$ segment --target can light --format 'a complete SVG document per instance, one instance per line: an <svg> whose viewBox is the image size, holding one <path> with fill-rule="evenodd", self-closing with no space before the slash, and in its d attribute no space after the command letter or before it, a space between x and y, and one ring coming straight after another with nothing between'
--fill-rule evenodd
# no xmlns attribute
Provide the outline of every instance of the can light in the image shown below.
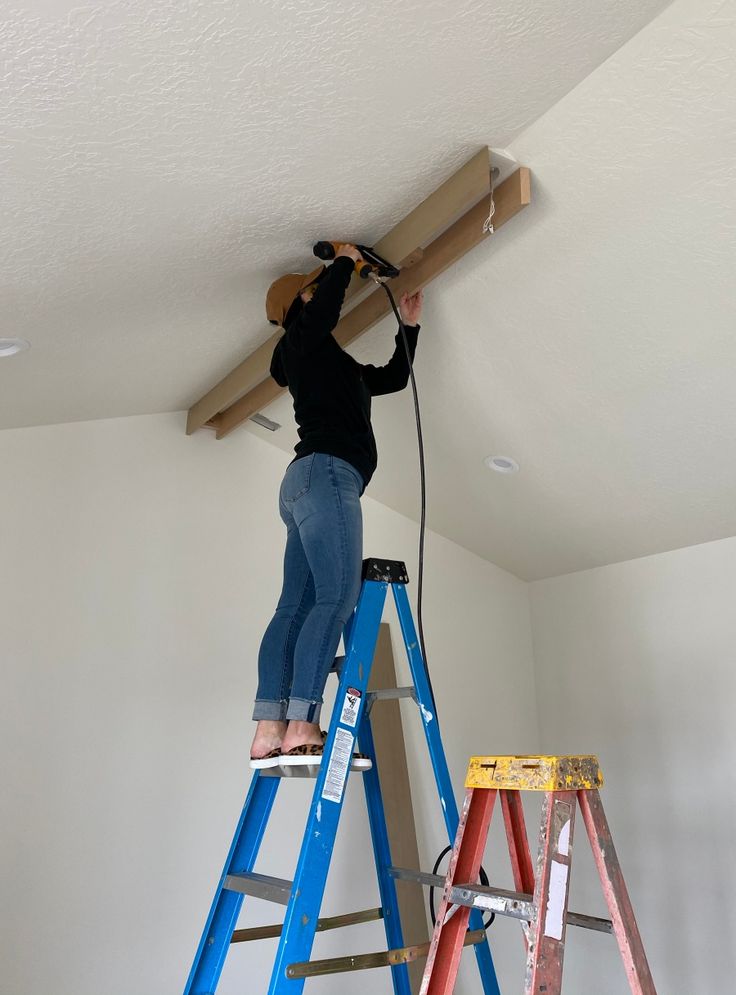
<svg viewBox="0 0 736 995"><path fill-rule="evenodd" d="M499 455L490 455L483 460L489 468L497 472L507 474L517 473L519 470L519 464L511 457Z"/></svg>
<svg viewBox="0 0 736 995"><path fill-rule="evenodd" d="M26 340L18 338L0 338L0 358L8 357L30 349L30 343Z"/></svg>

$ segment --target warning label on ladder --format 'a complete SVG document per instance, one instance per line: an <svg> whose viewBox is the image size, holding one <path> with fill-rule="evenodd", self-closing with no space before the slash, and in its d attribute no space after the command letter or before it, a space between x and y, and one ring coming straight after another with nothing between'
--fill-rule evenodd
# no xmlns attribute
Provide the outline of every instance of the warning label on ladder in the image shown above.
<svg viewBox="0 0 736 995"><path fill-rule="evenodd" d="M351 687L349 687L345 696L340 720L343 724L348 725L354 728L356 725L362 696L361 691Z"/></svg>
<svg viewBox="0 0 736 995"><path fill-rule="evenodd" d="M322 794L322 798L337 803L341 801L348 769L352 758L354 736L346 730L338 728L336 732L334 743L328 766L325 783Z"/></svg>

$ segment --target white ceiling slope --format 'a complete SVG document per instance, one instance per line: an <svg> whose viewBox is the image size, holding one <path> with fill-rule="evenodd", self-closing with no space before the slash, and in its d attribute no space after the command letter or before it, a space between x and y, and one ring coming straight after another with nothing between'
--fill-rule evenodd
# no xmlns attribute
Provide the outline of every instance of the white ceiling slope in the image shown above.
<svg viewBox="0 0 736 995"><path fill-rule="evenodd" d="M430 526L525 578L541 577L736 533L736 470L731 459L734 411L733 364L734 131L736 0L680 0L640 31L667 4L659 0L412 3L260 2L117 2L95 5L17 2L3 14L0 149L3 227L0 336L28 337L33 350L0 364L0 428L184 409L268 335L261 318L265 286L282 270L305 265L315 237L377 238L481 145L510 146L533 171L535 202L527 211L432 285L417 361L429 458ZM374 404L382 463L369 493L406 514L417 515L411 397L403 393ZM394 330L386 322L355 345L356 354L378 362L389 355ZM481 460L499 450L520 460L522 472L512 478L489 473ZM266 412L289 425L290 405L282 399ZM289 449L290 428L268 438Z"/></svg>
<svg viewBox="0 0 736 995"><path fill-rule="evenodd" d="M736 0L677 2L511 144L518 159L533 168L533 203L524 213L431 285L415 368L423 402L431 527L526 579L536 579L685 546L736 534L736 387L736 309L733 296L736 253ZM418 511L412 399L403 394L375 401L374 420L382 458L370 495L415 518ZM393 329L388 321L362 339L354 352L365 360L381 363L390 352ZM482 458L491 453L511 454L522 466L518 476L502 476L486 469ZM289 401L280 400L266 413L289 424ZM272 437L289 446L286 429Z"/></svg>
<svg viewBox="0 0 736 995"><path fill-rule="evenodd" d="M455 0L373 0L365 5L334 0L190 0L135 0L90 4L60 0L11 0L0 14L1 197L3 226L0 335L30 339L33 351L0 367L0 428L184 409L269 334L263 316L264 289L285 269L309 264L311 244L320 237L377 238L482 145L505 146L666 5L664 0L533 0Z"/></svg>

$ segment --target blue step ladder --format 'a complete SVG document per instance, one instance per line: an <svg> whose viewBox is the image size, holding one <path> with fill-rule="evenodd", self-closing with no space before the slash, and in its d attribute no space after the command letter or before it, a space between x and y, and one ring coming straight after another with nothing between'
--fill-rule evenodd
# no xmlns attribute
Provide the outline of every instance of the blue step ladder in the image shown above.
<svg viewBox="0 0 736 995"><path fill-rule="evenodd" d="M449 842L455 839L459 818L440 735L429 680L416 633L406 589L408 578L404 562L372 559L363 560L362 587L356 608L344 631L345 655L322 764L308 767L269 768L255 772L183 995L214 995L234 933L245 894L287 906L282 928L261 927L261 936L281 935L267 995L294 995L303 991L305 978L383 964L391 968L394 995L411 995L407 962L427 951L416 947L405 948L395 886L396 878L443 888L444 877L392 866L370 719L372 703L382 699L412 697L419 708ZM373 918L383 918L389 952L309 962L316 930L367 920L366 912L320 921L319 915L356 739L359 751L371 758L373 767L362 774L366 797L381 904ZM293 882L257 873L253 870L279 784L287 772L317 777ZM393 592L414 686L367 692L367 688L388 587ZM467 943L473 943L484 995L501 995L480 912L471 913Z"/></svg>

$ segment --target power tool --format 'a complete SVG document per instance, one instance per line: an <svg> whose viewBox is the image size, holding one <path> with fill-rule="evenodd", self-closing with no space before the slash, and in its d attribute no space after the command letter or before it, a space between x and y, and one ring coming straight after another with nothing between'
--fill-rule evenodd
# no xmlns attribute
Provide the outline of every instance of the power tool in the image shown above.
<svg viewBox="0 0 736 995"><path fill-rule="evenodd" d="M363 258L355 263L355 271L363 279L368 279L372 274L382 279L393 279L399 275L400 270L381 256L371 247L356 244L356 247L361 254ZM319 241L314 245L313 250L314 255L323 260L333 260L344 243L333 241Z"/></svg>

